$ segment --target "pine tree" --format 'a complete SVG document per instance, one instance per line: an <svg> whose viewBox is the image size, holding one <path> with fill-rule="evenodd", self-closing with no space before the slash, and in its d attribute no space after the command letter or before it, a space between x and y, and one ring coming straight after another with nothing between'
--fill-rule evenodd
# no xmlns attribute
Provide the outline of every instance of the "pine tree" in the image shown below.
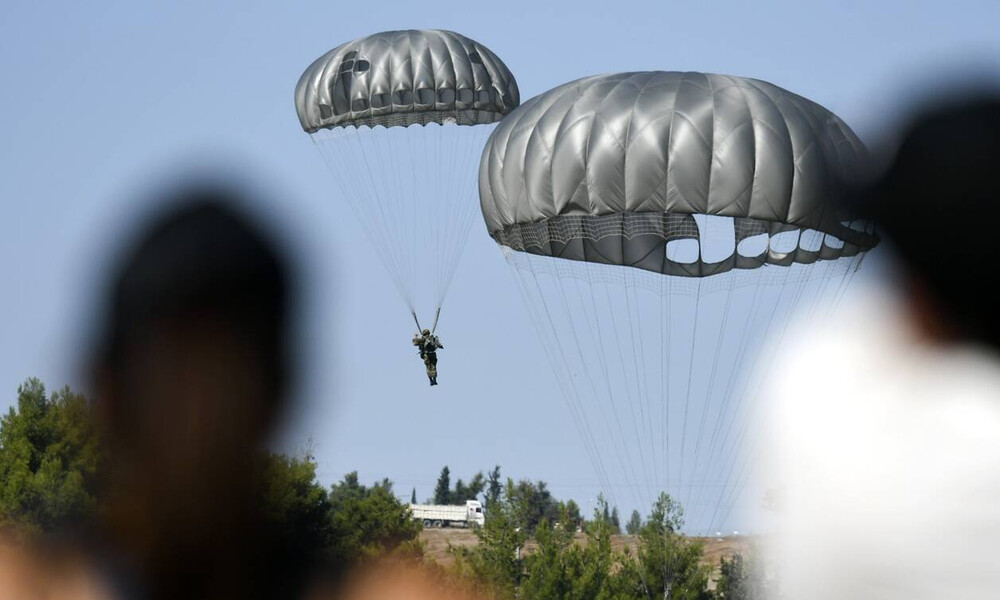
<svg viewBox="0 0 1000 600"><path fill-rule="evenodd" d="M641 516L638 510L633 510L630 518L626 526L626 532L631 535L637 535L642 525L642 521Z"/></svg>
<svg viewBox="0 0 1000 600"><path fill-rule="evenodd" d="M412 504L417 504L417 500L415 486L412 490L410 502Z"/></svg>
<svg viewBox="0 0 1000 600"><path fill-rule="evenodd" d="M436 485L434 495L434 503L440 505L446 505L451 503L450 480L450 471L448 466L444 466L441 472Z"/></svg>

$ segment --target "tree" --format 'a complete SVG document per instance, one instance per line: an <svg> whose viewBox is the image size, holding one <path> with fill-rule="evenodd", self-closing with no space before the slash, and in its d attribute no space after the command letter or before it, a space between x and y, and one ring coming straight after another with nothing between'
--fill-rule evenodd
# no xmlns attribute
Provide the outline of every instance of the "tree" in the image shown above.
<svg viewBox="0 0 1000 600"><path fill-rule="evenodd" d="M451 504L463 504L468 500L475 500L483 490L486 483L482 472L477 472L467 485L459 478L455 485L455 490L450 495Z"/></svg>
<svg viewBox="0 0 1000 600"><path fill-rule="evenodd" d="M282 565L271 565L287 573L308 573L312 567L322 560L330 558L330 550L335 536L331 514L332 507L328 492L316 479L316 464L311 456L291 457L282 454L264 453L258 472L261 503L271 543L281 549L274 554L281 557Z"/></svg>
<svg viewBox="0 0 1000 600"><path fill-rule="evenodd" d="M614 507L611 514L610 523L613 534L620 534L621 530L619 513L617 507Z"/></svg>
<svg viewBox="0 0 1000 600"><path fill-rule="evenodd" d="M543 519L547 519L551 523L558 522L560 515L559 503L553 498L544 481L533 483L527 480L521 480L515 485L512 480L508 479L505 494L505 498L514 514L517 524L530 534Z"/></svg>
<svg viewBox="0 0 1000 600"><path fill-rule="evenodd" d="M510 500L514 486L512 481L508 480L503 501L494 503L483 527L476 530L478 544L471 547L453 546L450 550L455 558L454 570L461 577L471 582L488 598L513 598L524 574L522 562L519 558L519 551L528 539L527 531L519 525L519 510Z"/></svg>
<svg viewBox="0 0 1000 600"><path fill-rule="evenodd" d="M765 600L774 597L758 561L750 559L745 559L743 555L737 553L728 558L722 557L720 561L720 576L716 586L714 596L716 600Z"/></svg>
<svg viewBox="0 0 1000 600"><path fill-rule="evenodd" d="M389 553L398 552L408 555L420 555L422 551L417 538L421 529L420 524L411 518L409 507L400 502L392 493L392 484L387 478L369 488L360 484L357 471L346 474L342 481L332 486L329 495L331 507L330 514L332 534L331 556L338 565L346 565L375 558Z"/></svg>
<svg viewBox="0 0 1000 600"><path fill-rule="evenodd" d="M708 600L710 596L707 588L709 569L700 563L704 548L701 543L688 540L681 535L680 530L683 525L683 508L666 493L661 493L654 505L645 524L640 528L635 563L629 567L638 575L648 595L676 600Z"/></svg>
<svg viewBox="0 0 1000 600"><path fill-rule="evenodd" d="M579 506L574 500L570 499L564 503L561 503L560 508L561 522L565 523L570 529L575 530L583 525L583 519Z"/></svg>
<svg viewBox="0 0 1000 600"><path fill-rule="evenodd" d="M484 507L486 510L486 518L489 518L489 510L492 506L500 501L503 489L503 483L501 479L501 468L497 464L487 477L487 485L484 500Z"/></svg>
<svg viewBox="0 0 1000 600"><path fill-rule="evenodd" d="M48 531L81 525L95 515L103 456L98 435L85 398L72 392L68 387L47 396L44 384L32 377L19 386L17 403L0 421L0 521L28 531Z"/></svg>
<svg viewBox="0 0 1000 600"><path fill-rule="evenodd" d="M638 510L633 510L630 518L626 526L626 532L631 535L637 535L642 525L642 521L641 516Z"/></svg>
<svg viewBox="0 0 1000 600"><path fill-rule="evenodd" d="M411 495L410 504L417 504L417 499L415 487L412 490Z"/></svg>
<svg viewBox="0 0 1000 600"><path fill-rule="evenodd" d="M444 466L438 478L434 493L433 504L446 505L451 503L450 478L450 471L448 466Z"/></svg>

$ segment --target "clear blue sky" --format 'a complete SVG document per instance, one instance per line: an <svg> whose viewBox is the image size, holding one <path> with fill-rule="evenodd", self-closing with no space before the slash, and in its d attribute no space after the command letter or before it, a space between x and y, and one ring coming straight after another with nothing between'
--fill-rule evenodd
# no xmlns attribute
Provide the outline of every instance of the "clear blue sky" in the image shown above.
<svg viewBox="0 0 1000 600"><path fill-rule="evenodd" d="M428 389L410 343L411 321L348 209L331 198L329 176L295 116L291 95L300 72L317 56L343 41L380 30L430 27L457 30L491 47L516 74L524 99L579 76L604 72L651 69L721 72L762 78L817 101L836 112L868 140L894 119L920 83L951 78L956 67L975 64L1000 71L1000 4L994 0L939 2L892 1L608 2L598 5L553 1L492 3L334 2L171 2L156 10L137 2L35 2L7 0L0 4L0 330L0 408L12 403L18 383L32 375L52 386L84 384L80 350L111 249L142 210L134 192L152 179L193 163L210 164L222 157L282 194L253 208L274 221L305 256L309 278L302 406L278 444L294 450L311 438L326 483L355 468L366 481L389 476L402 494L415 485L421 498L429 495L439 468L447 463L458 477L501 463L507 474L548 480L558 497L574 496L587 507L599 488L527 317L500 253L477 223L447 302L450 311L440 388Z"/></svg>

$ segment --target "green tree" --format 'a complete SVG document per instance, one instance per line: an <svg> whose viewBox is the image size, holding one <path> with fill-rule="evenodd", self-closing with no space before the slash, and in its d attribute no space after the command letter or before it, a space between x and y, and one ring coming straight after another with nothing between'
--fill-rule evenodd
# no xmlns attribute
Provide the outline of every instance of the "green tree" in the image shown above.
<svg viewBox="0 0 1000 600"><path fill-rule="evenodd" d="M417 504L417 499L415 487L412 490L411 495L410 504Z"/></svg>
<svg viewBox="0 0 1000 600"><path fill-rule="evenodd" d="M409 555L419 555L422 551L417 538L421 529L420 524L411 518L409 507L400 502L392 492L392 484L387 478L369 488L359 483L357 471L346 474L342 481L332 486L329 495L331 507L332 542L331 551L332 557L340 564L348 564L373 558L392 552L399 552Z"/></svg>
<svg viewBox="0 0 1000 600"><path fill-rule="evenodd" d="M614 563L614 557L610 541L611 531L607 524L598 520L586 528L586 543L581 544L575 540L574 531L568 528L550 525L549 520L543 520L535 530L536 549L524 559L525 576L519 590L519 597L529 600L591 600L609 597L608 587ZM571 518L565 506L559 523L570 522Z"/></svg>
<svg viewBox="0 0 1000 600"><path fill-rule="evenodd" d="M450 493L450 499L452 504L463 504L468 500L475 500L484 490L486 483L482 472L477 472L467 485L461 479L457 479L454 491Z"/></svg>
<svg viewBox="0 0 1000 600"><path fill-rule="evenodd" d="M520 552L528 538L527 532L519 524L518 510L509 500L515 485L509 479L504 492L505 500L495 502L484 525L475 531L478 541L477 545L470 547L451 547L450 551L455 558L454 570L460 576L473 583L480 593L488 598L513 599L524 574Z"/></svg>
<svg viewBox="0 0 1000 600"><path fill-rule="evenodd" d="M642 521L641 516L638 510L633 510L630 518L626 525L626 532L631 535L637 535L642 525Z"/></svg>
<svg viewBox="0 0 1000 600"><path fill-rule="evenodd" d="M508 478L505 494L506 502L514 513L517 524L530 534L544 518L551 523L558 522L560 515L560 507L558 502L553 498L544 481L532 482L523 479L515 484Z"/></svg>
<svg viewBox="0 0 1000 600"><path fill-rule="evenodd" d="M736 553L729 558L723 557L720 562L720 575L714 594L715 600L765 600L774 597L758 561L752 559L745 559L743 555Z"/></svg>
<svg viewBox="0 0 1000 600"><path fill-rule="evenodd" d="M316 479L316 464L312 456L292 457L280 454L266 453L262 456L259 468L259 496L272 544L281 549L277 554L284 564L274 566L288 572L308 573L315 564L330 558L335 533L331 516L332 507L328 492Z"/></svg>
<svg viewBox="0 0 1000 600"><path fill-rule="evenodd" d="M487 485L484 497L484 507L486 510L486 518L489 518L489 510L491 506L500 501L503 489L503 482L501 478L501 468L497 464L487 477Z"/></svg>
<svg viewBox="0 0 1000 600"><path fill-rule="evenodd" d="M444 466L438 478L434 493L433 503L439 505L446 505L451 504L451 494L450 471L448 466Z"/></svg>
<svg viewBox="0 0 1000 600"><path fill-rule="evenodd" d="M621 530L620 519L617 507L614 507L611 514L610 521L611 529L614 534L620 534Z"/></svg>
<svg viewBox="0 0 1000 600"><path fill-rule="evenodd" d="M560 522L566 524L570 529L575 530L583 524L583 519L579 505L573 500L571 499L560 505Z"/></svg>
<svg viewBox="0 0 1000 600"><path fill-rule="evenodd" d="M652 508L649 518L639 531L634 570L648 595L673 600L707 600L711 597L707 589L709 569L701 564L703 549L702 543L689 540L681 535L680 530L683 525L683 511L681 505L665 493L661 493Z"/></svg>
<svg viewBox="0 0 1000 600"><path fill-rule="evenodd" d="M96 512L102 460L103 456L97 432L86 400L66 387L48 396L44 386L38 379L31 378L19 386L17 402L0 421L0 522L30 531L44 531L77 526L90 519Z"/></svg>

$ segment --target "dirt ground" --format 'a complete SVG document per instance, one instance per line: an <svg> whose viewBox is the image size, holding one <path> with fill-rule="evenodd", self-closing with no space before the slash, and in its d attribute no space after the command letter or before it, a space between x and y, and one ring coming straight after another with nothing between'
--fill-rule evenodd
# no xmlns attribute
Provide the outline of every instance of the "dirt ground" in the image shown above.
<svg viewBox="0 0 1000 600"><path fill-rule="evenodd" d="M473 546L478 542L472 530L443 528L445 529L426 529L419 535L425 546L425 556L447 566L454 561L448 550L449 545L457 547ZM749 554L755 543L754 537L746 536L729 536L727 537L695 538L704 542L704 563L718 569L720 559L736 553ZM634 536L626 535L612 536L612 545L615 550L620 550L627 546L631 547L634 543ZM529 542L525 548L525 552L530 552L533 544ZM579 533L576 539L585 540L585 536Z"/></svg>

